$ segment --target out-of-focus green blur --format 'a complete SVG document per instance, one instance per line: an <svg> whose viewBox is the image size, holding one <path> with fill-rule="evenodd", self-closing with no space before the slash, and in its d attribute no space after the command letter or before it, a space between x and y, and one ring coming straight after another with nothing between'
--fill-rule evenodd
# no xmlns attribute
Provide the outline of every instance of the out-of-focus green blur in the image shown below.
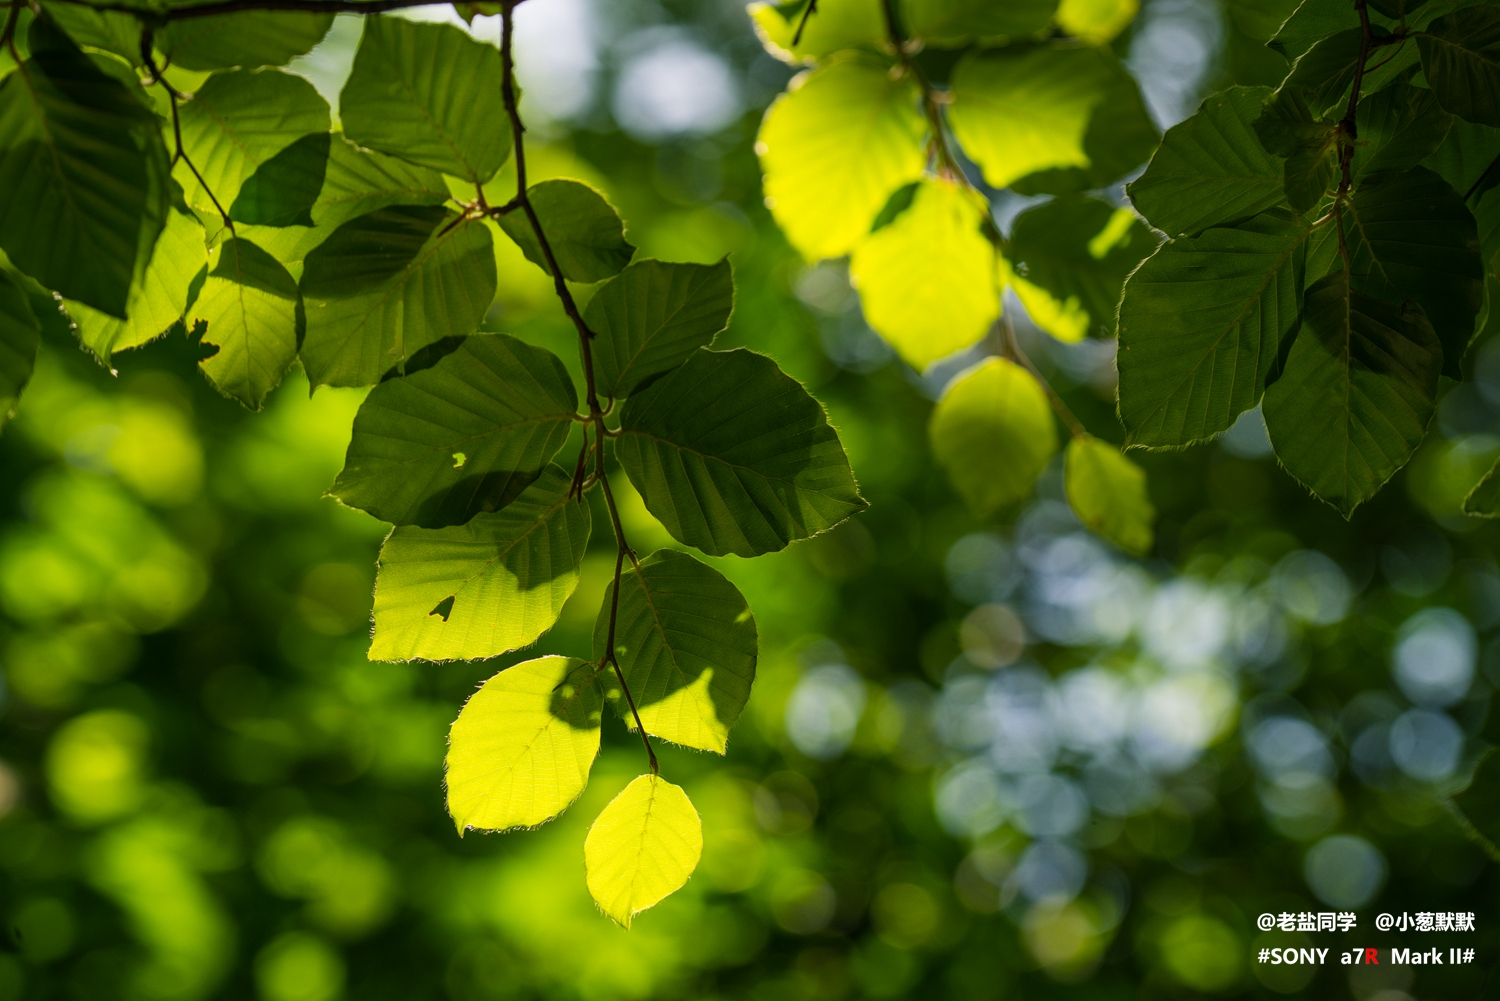
<svg viewBox="0 0 1500 1001"><path fill-rule="evenodd" d="M612 719L587 792L561 819L538 831L459 839L442 806L445 729L477 684L510 663L390 664L366 660L375 556L386 526L321 496L339 470L360 393L288 381L256 415L218 397L195 373L190 345L170 338L99 368L52 317L34 380L0 446L0 984L0 1000L450 998L680 999L1341 997L1472 999L1500 950L1495 868L1446 806L1492 741L1491 688L1500 684L1500 535L1459 513L1459 501L1500 451L1500 344L1477 348L1476 379L1448 393L1437 433L1410 468L1348 524L1277 471L1256 414L1207 448L1141 456L1160 515L1157 558L1134 561L1081 531L1064 502L1058 469L1016 518L985 526L966 514L927 455L930 402L961 362L914 375L865 326L843 269L800 263L763 210L752 143L761 110L792 72L763 53L740 4L729 0L527 0L518 41L535 176L581 176L607 191L644 256L710 262L731 254L740 294L725 345L769 352L828 405L872 508L836 531L759 560L715 559L754 607L763 645L754 694L725 758L664 748L662 772L686 788L704 819L704 860L686 888L621 931L595 910L583 883L582 838L594 816L642 767L636 740ZM1119 43L1164 125L1226 82L1276 82L1286 67L1259 44L1294 4L1152 0ZM501 238L500 301L486 325L551 347L575 366L572 334L541 273ZM1112 345L1054 343L1019 319L1028 349L1091 427L1112 427ZM538 651L586 655L614 553L598 538L577 591ZM1338 948L1455 943L1479 949L1479 963L1426 969L1338 965ZM1475 912L1474 935L1376 938L1380 912ZM323 46L294 67L334 94L351 57L359 23L343 18ZM676 545L619 477L628 535L640 551ZM1354 912L1349 933L1261 931L1259 917ZM1333 946L1325 967L1257 964L1262 947Z"/></svg>

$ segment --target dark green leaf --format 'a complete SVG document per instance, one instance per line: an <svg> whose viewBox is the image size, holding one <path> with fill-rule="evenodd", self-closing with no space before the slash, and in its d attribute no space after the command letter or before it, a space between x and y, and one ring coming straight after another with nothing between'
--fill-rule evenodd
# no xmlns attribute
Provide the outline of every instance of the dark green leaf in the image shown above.
<svg viewBox="0 0 1500 1001"><path fill-rule="evenodd" d="M900 0L901 23L907 35L937 46L962 45L972 40L998 38L1019 39L1038 34L1049 27L1058 7L1058 0L1009 0L1001 4L990 0Z"/></svg>
<svg viewBox="0 0 1500 1001"><path fill-rule="evenodd" d="M570 477L556 466L551 466L503 511L479 514L464 525L432 530L415 527L397 527L382 545L374 601L374 638L368 655L374 660L470 660L491 657L530 644L551 627L576 584L591 528L590 510L585 500L569 499Z"/></svg>
<svg viewBox="0 0 1500 1001"><path fill-rule="evenodd" d="M624 226L617 212L598 191L576 180L556 179L541 182L528 188L528 197L564 278L576 282L593 283L618 274L630 261L636 248L624 238ZM499 219L502 229L520 246L526 257L550 275L551 271L527 214L517 208Z"/></svg>
<svg viewBox="0 0 1500 1001"><path fill-rule="evenodd" d="M200 322L207 325L201 341L218 346L218 352L200 362L204 372L220 391L252 409L259 409L266 394L278 384L295 358L304 327L303 307L297 284L284 267L261 248L242 238L230 238L213 251L208 278L190 311L192 325Z"/></svg>
<svg viewBox="0 0 1500 1001"><path fill-rule="evenodd" d="M1332 183L1337 165L1338 143L1338 127L1336 123L1317 120L1307 105L1303 89L1286 85L1273 97L1253 126L1266 151L1286 158L1284 169L1284 185L1288 203L1299 213L1308 211L1322 199Z"/></svg>
<svg viewBox="0 0 1500 1001"><path fill-rule="evenodd" d="M591 346L599 396L607 398L625 398L646 382L679 366L696 348L708 346L728 322L734 299L732 272L727 259L714 265L668 263L647 259L633 263L598 289L584 311L585 324L597 335Z"/></svg>
<svg viewBox="0 0 1500 1001"><path fill-rule="evenodd" d="M1490 6L1476 6L1436 19L1417 38L1423 72L1442 106L1451 113L1477 124L1500 127L1500 10Z"/></svg>
<svg viewBox="0 0 1500 1001"><path fill-rule="evenodd" d="M1126 189L1135 207L1156 227L1172 236L1197 234L1210 227L1239 221L1280 203L1284 197L1282 165L1265 151L1251 127L1272 91L1264 87L1234 87L1205 99L1196 115L1168 130L1145 172Z"/></svg>
<svg viewBox="0 0 1500 1001"><path fill-rule="evenodd" d="M431 366L401 378L388 379L372 390L356 414L346 462L330 492L345 503L393 524L437 528L464 523L477 514L502 509L536 478L566 440L577 410L577 395L567 371L554 354L504 335L473 336Z"/></svg>
<svg viewBox="0 0 1500 1001"><path fill-rule="evenodd" d="M1488 518L1500 517L1500 459L1472 489L1463 502L1463 510L1470 515Z"/></svg>
<svg viewBox="0 0 1500 1001"><path fill-rule="evenodd" d="M0 270L0 429L14 416L18 398L31 376L39 343L40 327L23 291L4 272Z"/></svg>
<svg viewBox="0 0 1500 1001"><path fill-rule="evenodd" d="M1476 194L1500 183L1500 169L1492 169L1500 155L1500 129L1474 124L1460 118L1450 118L1451 126L1437 149L1421 161L1421 165L1435 171L1459 193L1466 194L1477 186Z"/></svg>
<svg viewBox="0 0 1500 1001"><path fill-rule="evenodd" d="M752 556L775 551L834 526L866 507L841 444L818 402L766 357L743 349L719 353L700 348L680 367L625 402L616 448L621 462L651 513L679 540L712 555Z"/></svg>
<svg viewBox="0 0 1500 1001"><path fill-rule="evenodd" d="M438 206L393 206L362 215L340 226L325 242L306 256L301 284L308 310L308 329L301 356L313 385L371 385L392 369L400 370L415 351L446 337L462 337L476 331L495 296L496 271L490 233L482 223L464 220Z"/></svg>
<svg viewBox="0 0 1500 1001"><path fill-rule="evenodd" d="M1361 51L1361 30L1356 27L1319 41L1297 60L1281 89L1295 88L1305 90L1309 107L1315 117L1332 116L1341 118L1345 112ZM1365 95L1376 93L1385 86L1407 75L1417 65L1418 55L1413 45L1372 48L1366 58L1366 69L1361 82L1361 93ZM1383 37L1389 33L1382 29L1375 31L1376 38Z"/></svg>
<svg viewBox="0 0 1500 1001"><path fill-rule="evenodd" d="M1458 811L1464 833L1492 859L1500 857L1500 803L1493 793L1500 781L1500 755L1493 747L1483 752L1476 765L1469 785L1450 799L1449 804ZM1500 989L1500 981L1491 975L1482 997L1482 1001L1493 1001ZM1495 474L1493 470L1487 480Z"/></svg>
<svg viewBox="0 0 1500 1001"><path fill-rule="evenodd" d="M1425 4L1428 0L1368 0L1369 6L1380 13L1394 19L1401 19Z"/></svg>
<svg viewBox="0 0 1500 1001"><path fill-rule="evenodd" d="M1197 238L1170 241L1144 262L1125 284L1119 319L1119 410L1129 445L1179 446L1207 439L1227 430L1240 413L1256 405L1284 338L1296 330L1303 282L1307 226L1282 212L1268 212L1232 227L1210 229Z"/></svg>
<svg viewBox="0 0 1500 1001"><path fill-rule="evenodd" d="M251 69L266 66L281 66L308 52L322 40L333 23L334 15L330 13L249 11L223 15L176 19L156 34L156 43L174 65L191 70L215 70L236 67Z"/></svg>
<svg viewBox="0 0 1500 1001"><path fill-rule="evenodd" d="M684 746L725 754L727 737L750 697L758 652L757 628L747 603L736 587L715 570L684 553L659 549L622 577L614 643L615 656L648 734ZM606 592L594 633L594 659L602 663L608 648L610 593ZM634 729L630 711L612 674L604 673L599 678L615 711Z"/></svg>
<svg viewBox="0 0 1500 1001"><path fill-rule="evenodd" d="M332 137L328 132L303 136L264 162L243 184L228 212L232 219L250 224L277 227L314 225L311 209L317 203L325 180Z"/></svg>
<svg viewBox="0 0 1500 1001"><path fill-rule="evenodd" d="M129 13L96 10L84 4L71 3L60 0L47 0L41 5L47 13L77 44L103 50L119 56L134 66L141 63L140 41L141 33L140 22Z"/></svg>
<svg viewBox="0 0 1500 1001"><path fill-rule="evenodd" d="M1404 307L1378 300L1351 288L1349 274L1340 269L1307 289L1302 329L1291 348L1283 375L1266 390L1263 411L1267 428L1279 461L1300 482L1347 517L1407 462L1424 436L1435 408L1443 350L1419 307Z"/></svg>
<svg viewBox="0 0 1500 1001"><path fill-rule="evenodd" d="M477 41L452 25L422 24L398 18L369 15L348 82L340 95L340 111L345 133L358 144L482 184L492 178L506 160L511 149L511 132L501 97L503 74L499 50Z"/></svg>
<svg viewBox="0 0 1500 1001"><path fill-rule="evenodd" d="M1342 0L1303 0L1267 45L1293 63L1317 42L1344 31L1360 27L1358 13L1353 4Z"/></svg>
<svg viewBox="0 0 1500 1001"><path fill-rule="evenodd" d="M1361 100L1357 112L1357 131L1359 142L1355 147L1351 174L1357 179L1369 173L1404 170L1417 165L1436 151L1443 142L1453 121L1452 117L1440 108L1432 91L1401 81Z"/></svg>

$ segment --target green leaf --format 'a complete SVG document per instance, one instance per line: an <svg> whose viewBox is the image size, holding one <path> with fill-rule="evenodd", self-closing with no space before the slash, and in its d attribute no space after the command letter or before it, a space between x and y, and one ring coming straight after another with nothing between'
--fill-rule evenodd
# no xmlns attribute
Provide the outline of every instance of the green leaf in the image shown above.
<svg viewBox="0 0 1500 1001"><path fill-rule="evenodd" d="M758 654L757 628L747 603L736 587L715 570L684 553L659 549L622 577L613 652L649 735L689 747L725 754L728 735L749 700ZM611 586L594 629L594 658L601 664L608 651ZM629 709L612 674L599 678L615 711L634 729Z"/></svg>
<svg viewBox="0 0 1500 1001"><path fill-rule="evenodd" d="M346 222L305 258L301 287L309 316L302 358L313 385L371 385L392 369L399 371L415 352L445 337L463 337L476 331L494 298L497 278L490 232L482 223L461 218L439 206L396 205L370 212Z"/></svg>
<svg viewBox="0 0 1500 1001"><path fill-rule="evenodd" d="M584 846L587 887L599 908L627 930L635 915L651 907L687 883L702 854L702 831L700 818L683 790L652 773L637 777L605 807L588 832Z"/></svg>
<svg viewBox="0 0 1500 1001"><path fill-rule="evenodd" d="M1447 805L1457 812L1460 827L1468 838L1480 846L1482 851L1492 859L1500 855L1500 807L1492 793L1500 779L1500 755L1491 747L1483 752L1476 763L1468 786L1450 799ZM1481 1001L1493 1001L1495 987L1488 984Z"/></svg>
<svg viewBox="0 0 1500 1001"><path fill-rule="evenodd" d="M979 342L987 333L1001 311L994 247L980 229L989 219L983 203L958 183L936 178L921 181L909 206L856 247L850 259L850 277L859 290L865 319L918 372L931 363Z"/></svg>
<svg viewBox="0 0 1500 1001"><path fill-rule="evenodd" d="M1012 0L998 4L990 0L900 0L901 24L908 37L920 39L934 46L959 46L977 39L1021 39L1039 34L1049 27L1055 14L1060 14L1058 0Z"/></svg>
<svg viewBox="0 0 1500 1001"><path fill-rule="evenodd" d="M259 71L237 70L211 75L180 110L184 151L203 178L202 185L186 162L180 162L174 172L191 206L204 217L217 218L221 205L235 221L262 224L282 219L284 224L299 221L317 199L327 161L328 141L296 142L313 133L327 133L331 116L326 102L307 79L278 70ZM275 191L266 187L272 179L280 182ZM265 179L256 174L264 167L267 172Z"/></svg>
<svg viewBox="0 0 1500 1001"><path fill-rule="evenodd" d="M1360 28L1359 14L1353 4L1337 0L1303 0L1267 45L1293 63L1319 41L1350 29Z"/></svg>
<svg viewBox="0 0 1500 1001"><path fill-rule="evenodd" d="M167 161L155 117L120 83L100 70L44 17L30 26L32 56L0 81L0 245L15 266L47 288L115 317L124 319L131 285L144 266L165 220L168 204Z"/></svg>
<svg viewBox="0 0 1500 1001"><path fill-rule="evenodd" d="M1157 237L1128 210L1083 196L1065 195L1020 213L1014 221L1009 249L1016 275L1012 284L1034 322L1062 341L1077 341L1088 335L1112 337L1123 281L1157 245Z"/></svg>
<svg viewBox="0 0 1500 1001"><path fill-rule="evenodd" d="M1480 192L1500 183L1500 171L1490 169L1500 155L1500 129L1470 123L1460 118L1452 118L1449 130L1436 150L1419 163L1442 176L1457 192L1466 194L1477 185Z"/></svg>
<svg viewBox="0 0 1500 1001"><path fill-rule="evenodd" d="M528 197L564 278L574 282L591 283L615 276L630 262L636 248L624 238L624 225L617 212L598 191L581 182L568 179L552 179L533 185L528 189ZM499 217L499 225L521 248L526 257L550 275L551 271L529 218L523 210L517 209Z"/></svg>
<svg viewBox="0 0 1500 1001"><path fill-rule="evenodd" d="M1423 438L1434 411L1443 352L1440 343L1418 308L1390 305L1351 288L1348 273L1340 269L1307 289L1303 327L1289 354L1283 375L1266 390L1263 411L1268 431L1279 461L1292 475L1347 518L1407 462Z"/></svg>
<svg viewBox="0 0 1500 1001"><path fill-rule="evenodd" d="M1415 87L1403 80L1389 87L1361 100L1357 110L1357 132L1360 142L1355 146L1352 164L1352 176L1357 180L1370 173L1404 170L1417 165L1436 151L1446 138L1453 121L1452 117L1440 108L1432 90Z"/></svg>
<svg viewBox="0 0 1500 1001"><path fill-rule="evenodd" d="M1145 473L1112 445L1084 435L1072 439L1066 448L1064 462L1064 486L1069 503L1081 523L1089 529L1135 555L1146 555L1153 543L1153 525L1156 511L1149 498Z"/></svg>
<svg viewBox="0 0 1500 1001"><path fill-rule="evenodd" d="M371 391L356 414L346 462L330 492L344 503L393 524L437 528L464 523L477 514L502 509L534 480L565 442L579 405L573 383L561 361L552 353L505 335L473 335L431 366L401 378L387 379Z"/></svg>
<svg viewBox="0 0 1500 1001"><path fill-rule="evenodd" d="M758 35L767 51L788 63L816 59L840 50L855 48L880 51L887 45L888 34L881 0L818 0L817 10L808 18L801 37L794 46L793 39L802 23L808 0L789 0L778 4L759 2L750 4L748 9Z"/></svg>
<svg viewBox="0 0 1500 1001"><path fill-rule="evenodd" d="M108 364L114 353L143 345L167 333L184 316L193 282L202 274L207 262L203 228L195 215L173 206L144 273L132 284L126 310L129 320L117 319L82 303L64 300L64 306L76 325L79 338L103 363Z"/></svg>
<svg viewBox="0 0 1500 1001"><path fill-rule="evenodd" d="M211 253L208 277L190 312L192 324L207 324L201 341L219 347L217 352L200 363L205 374L218 390L257 411L268 393L278 385L295 358L304 327L303 307L297 284L284 267L260 247L242 238L229 238Z"/></svg>
<svg viewBox="0 0 1500 1001"><path fill-rule="evenodd" d="M928 429L933 451L959 495L978 518L988 517L1029 495L1037 479L1057 450L1056 426L1044 390L1032 374L1007 359L991 356L958 376L948 385L933 411Z"/></svg>
<svg viewBox="0 0 1500 1001"><path fill-rule="evenodd" d="M47 0L41 5L47 13L77 44L103 50L119 56L134 66L141 64L140 42L141 26L135 17L128 13L96 10L85 4L68 3L61 0Z"/></svg>
<svg viewBox="0 0 1500 1001"><path fill-rule="evenodd" d="M582 794L599 747L602 700L593 677L595 666L571 657L549 656L519 663L491 677L469 698L450 730L445 770L448 809L461 834L470 829L490 831L535 827L558 816Z"/></svg>
<svg viewBox="0 0 1500 1001"><path fill-rule="evenodd" d="M332 25L335 16L330 13L249 11L224 15L196 17L174 20L156 34L156 43L171 63L184 69L203 71L233 68L253 69L265 66L283 66L297 56L306 54L322 40Z"/></svg>
<svg viewBox="0 0 1500 1001"><path fill-rule="evenodd" d="M1500 11L1490 6L1476 6L1436 19L1417 38L1423 72L1444 110L1477 124L1500 127Z"/></svg>
<svg viewBox="0 0 1500 1001"><path fill-rule="evenodd" d="M926 126L918 107L919 91L908 77L893 78L888 61L851 57L794 79L789 91L772 103L761 126L756 147L761 159L767 203L790 243L809 261L847 254L866 234L894 191L921 177L927 160L923 142Z"/></svg>
<svg viewBox="0 0 1500 1001"><path fill-rule="evenodd" d="M1198 237L1167 241L1131 275L1125 286L1119 316L1119 413L1127 431L1127 445L1178 446L1208 439L1228 429L1238 414L1256 405L1283 341L1296 330L1304 278L1307 225L1281 212L1267 212L1232 227L1211 228Z"/></svg>
<svg viewBox="0 0 1500 1001"><path fill-rule="evenodd" d="M511 130L501 97L503 74L500 53L494 46L480 43L452 25L418 23L399 18L367 15L358 52L340 98L340 114L346 134L357 144L481 184L491 179L510 155Z"/></svg>
<svg viewBox="0 0 1500 1001"><path fill-rule="evenodd" d="M569 498L570 477L556 466L550 466L505 509L477 515L464 525L437 529L398 527L388 536L381 549L374 601L374 636L369 655L371 660L471 660L492 657L530 644L551 627L576 586L592 523L587 501Z"/></svg>
<svg viewBox="0 0 1500 1001"><path fill-rule="evenodd" d="M1317 42L1297 60L1292 70L1281 86L1281 90L1303 89L1314 117L1342 117L1345 113L1352 85L1360 59L1362 30L1354 27ZM1361 94L1373 94L1399 79L1405 78L1417 65L1417 52L1411 45L1399 45L1369 49L1361 84ZM1380 29L1373 31L1376 38L1385 37L1389 32Z"/></svg>
<svg viewBox="0 0 1500 1001"><path fill-rule="evenodd" d="M994 188L1013 186L1027 194L1068 192L1106 186L1146 160L1157 145L1158 133L1145 110L1137 84L1106 50L1049 44L1032 48L971 51L959 62L952 76L951 126L964 149L982 168L986 182Z"/></svg>
<svg viewBox="0 0 1500 1001"><path fill-rule="evenodd" d="M1500 517L1500 459L1473 488L1465 498L1463 504L1463 511L1469 515L1488 518Z"/></svg>
<svg viewBox="0 0 1500 1001"><path fill-rule="evenodd" d="M1370 7L1390 18L1399 19L1414 11L1425 4L1428 0L1368 0Z"/></svg>
<svg viewBox="0 0 1500 1001"><path fill-rule="evenodd" d="M0 272L0 429L14 416L17 402L21 393L31 376L40 340L40 326L21 288L5 272Z"/></svg>
<svg viewBox="0 0 1500 1001"><path fill-rule="evenodd" d="M1139 9L1139 0L1062 0L1057 12L1057 25L1071 36L1093 45L1105 45L1121 33L1135 17Z"/></svg>
<svg viewBox="0 0 1500 1001"><path fill-rule="evenodd" d="M1263 148L1252 127L1271 92L1267 87L1233 87L1205 99L1195 115L1169 129L1142 176L1126 187L1133 204L1154 226L1172 236L1195 236L1211 227L1228 224L1254 215L1283 202L1283 166Z"/></svg>
<svg viewBox="0 0 1500 1001"><path fill-rule="evenodd" d="M700 348L681 366L628 400L621 411L621 435L614 441L619 459L649 509L674 537L711 555L759 556L833 527L868 506L859 494L847 456L821 405L769 358L743 349L719 353Z"/></svg>
<svg viewBox="0 0 1500 1001"><path fill-rule="evenodd" d="M1297 87L1283 87L1267 105L1263 113L1253 124L1264 148L1273 155L1285 157L1284 186L1288 203L1299 213L1306 212L1321 201L1333 181L1337 164L1339 130L1337 124L1316 120L1306 102L1303 90Z"/></svg>
<svg viewBox="0 0 1500 1001"><path fill-rule="evenodd" d="M696 348L705 347L727 326L734 302L733 272L727 259L713 265L668 263L647 259L633 263L598 288L583 313L587 327L597 335L591 346L599 396L606 398L622 399L654 378L679 366Z"/></svg>

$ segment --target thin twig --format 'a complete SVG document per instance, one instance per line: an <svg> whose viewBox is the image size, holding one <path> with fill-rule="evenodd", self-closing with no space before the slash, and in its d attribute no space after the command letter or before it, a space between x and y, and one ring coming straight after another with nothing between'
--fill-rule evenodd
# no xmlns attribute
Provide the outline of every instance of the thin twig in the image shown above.
<svg viewBox="0 0 1500 1001"><path fill-rule="evenodd" d="M800 44L801 38L811 16L817 12L817 6L818 0L809 0L808 6L804 11L801 17L797 28L792 39L792 46L794 47Z"/></svg>
<svg viewBox="0 0 1500 1001"><path fill-rule="evenodd" d="M1040 372L1021 348L1017 340L1013 326L1008 315L1003 315L1000 322L1005 335L1007 355L1019 361L1023 367L1027 369L1043 388L1054 411L1075 438L1087 437L1087 431L1072 413L1044 376Z"/></svg>
<svg viewBox="0 0 1500 1001"><path fill-rule="evenodd" d="M142 28L140 48L143 63L152 75L148 85L161 85L168 94L173 127L175 151L170 164L174 166L179 160L185 163L219 213L223 222L233 236L237 239L237 233L233 222L213 191L185 151L181 131L179 105L182 95L165 78L154 59L153 35L154 29L149 25Z"/></svg>
<svg viewBox="0 0 1500 1001"><path fill-rule="evenodd" d="M948 142L940 106L941 100L936 89L908 52L908 42L900 26L895 0L883 0L883 9L889 39L903 68L916 82L921 90L923 110L932 132L932 142L942 174L973 190Z"/></svg>

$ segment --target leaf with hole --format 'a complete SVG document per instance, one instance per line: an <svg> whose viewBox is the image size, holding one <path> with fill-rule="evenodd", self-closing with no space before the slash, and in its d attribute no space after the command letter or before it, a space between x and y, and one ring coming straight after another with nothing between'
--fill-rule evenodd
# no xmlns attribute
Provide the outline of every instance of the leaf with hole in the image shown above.
<svg viewBox="0 0 1500 1001"><path fill-rule="evenodd" d="M620 273L633 257L635 247L624 238L624 225L617 212L598 191L576 180L555 179L538 183L528 188L528 197L563 277L571 281L589 283L600 281ZM526 257L550 275L551 269L529 218L523 210L515 209L499 218L500 226L521 248Z"/></svg>
<svg viewBox="0 0 1500 1001"><path fill-rule="evenodd" d="M749 700L758 652L757 630L747 602L735 586L715 570L684 553L659 549L622 576L613 652L648 734L684 746L725 754L728 735ZM594 658L601 664L608 650L611 585L594 628ZM633 719L612 672L600 675L600 682L618 715L634 730Z"/></svg>
<svg viewBox="0 0 1500 1001"><path fill-rule="evenodd" d="M471 829L498 831L539 826L560 814L582 794L599 747L602 698L594 677L596 666L571 657L549 656L518 663L489 678L465 704L450 731L445 770L448 809L461 835Z"/></svg>
<svg viewBox="0 0 1500 1001"><path fill-rule="evenodd" d="M492 657L530 644L551 627L576 586L592 523L587 502L569 498L570 477L555 465L549 467L509 505L496 512L479 514L463 525L439 529L399 526L388 536L381 549L374 601L374 636L369 655L372 660L471 660Z"/></svg>
<svg viewBox="0 0 1500 1001"><path fill-rule="evenodd" d="M297 284L284 267L260 247L242 238L229 238L211 253L207 280L189 312L189 325L206 324L201 341L218 347L217 352L199 363L205 374L219 391L258 411L267 394L278 385L295 358L305 324L302 303Z"/></svg>
<svg viewBox="0 0 1500 1001"><path fill-rule="evenodd" d="M1149 552L1153 542L1153 525L1156 511L1149 498L1145 473L1115 446L1085 435L1072 438L1064 452L1064 489L1070 505L1082 525L1138 557Z"/></svg>
<svg viewBox="0 0 1500 1001"><path fill-rule="evenodd" d="M868 506L859 493L846 455L820 404L768 357L742 349L720 352L699 349L680 367L629 399L621 411L621 434L615 441L617 455L648 509L678 539L711 555L753 556L774 551L833 527Z"/></svg>
<svg viewBox="0 0 1500 1001"><path fill-rule="evenodd" d="M586 882L593 899L603 912L625 928L629 928L635 915L651 907L687 883L702 854L702 822L684 790L652 773L637 777L605 807L590 829L584 843Z"/></svg>
<svg viewBox="0 0 1500 1001"><path fill-rule="evenodd" d="M4 272L0 270L0 430L14 416L16 405L22 391L31 377L40 340L40 326L21 288Z"/></svg>
<svg viewBox="0 0 1500 1001"><path fill-rule="evenodd" d="M928 428L932 451L961 498L976 516L988 517L1030 494L1036 481L1057 450L1056 426L1044 389L1030 372L1004 358L990 357L959 375L950 383L934 407Z"/></svg>

